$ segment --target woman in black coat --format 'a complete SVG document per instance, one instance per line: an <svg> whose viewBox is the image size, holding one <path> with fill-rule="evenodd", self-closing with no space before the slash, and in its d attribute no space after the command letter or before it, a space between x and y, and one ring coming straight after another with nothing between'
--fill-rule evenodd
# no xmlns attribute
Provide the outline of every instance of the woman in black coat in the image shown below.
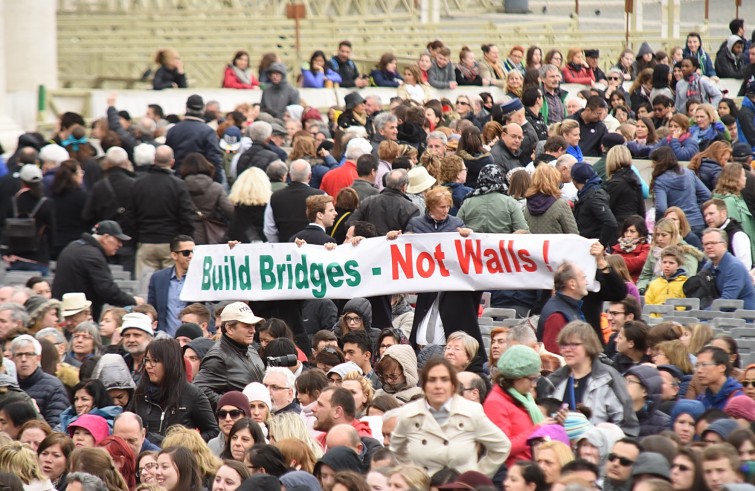
<svg viewBox="0 0 755 491"><path fill-rule="evenodd" d="M610 149L606 158L606 167L609 178L605 186L609 196L609 205L619 226L626 217L633 215L645 216L645 207L640 180L631 168L632 162L630 150L625 146L619 145Z"/></svg>
<svg viewBox="0 0 755 491"><path fill-rule="evenodd" d="M208 441L219 434L217 421L206 395L200 388L188 382L181 346L176 340L163 338L152 341L147 347L144 358L144 372L127 409L141 416L149 440L157 445L162 441L169 427L176 424L198 430L204 440Z"/></svg>
<svg viewBox="0 0 755 491"><path fill-rule="evenodd" d="M476 187L477 180L481 169L486 165L496 163L490 153L485 150L481 137L481 131L474 125L463 130L459 142L457 150L457 155L462 158L467 169L467 175L464 185L472 188Z"/></svg>
<svg viewBox="0 0 755 491"><path fill-rule="evenodd" d="M52 198L54 205L55 219L57 228L53 243L52 258L56 258L65 246L72 241L79 239L82 233L89 230L81 216L87 201L87 194L82 188L85 171L77 160L70 159L62 162L55 174L52 186Z"/></svg>

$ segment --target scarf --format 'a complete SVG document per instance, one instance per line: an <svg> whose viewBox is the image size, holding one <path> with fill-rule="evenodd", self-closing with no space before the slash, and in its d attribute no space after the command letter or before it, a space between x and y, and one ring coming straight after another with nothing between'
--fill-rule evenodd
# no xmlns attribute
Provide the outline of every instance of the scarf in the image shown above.
<svg viewBox="0 0 755 491"><path fill-rule="evenodd" d="M494 192L505 193L506 191L506 186L503 173L499 166L492 164L488 164L481 169L477 181L475 189L471 192L470 196L480 196Z"/></svg>
<svg viewBox="0 0 755 491"><path fill-rule="evenodd" d="M241 83L246 84L251 84L250 71L248 68L246 70L242 70L235 65L231 65L232 70L233 69L234 73Z"/></svg>
<svg viewBox="0 0 755 491"><path fill-rule="evenodd" d="M505 78L505 74L503 69L501 67L498 62L496 62L489 60L486 56L486 60L490 66L496 78L500 80Z"/></svg>
<svg viewBox="0 0 755 491"><path fill-rule="evenodd" d="M544 417L541 411L536 404L530 393L525 396L520 393L512 387L505 390L514 399L523 405L529 414L533 424L537 425L543 421Z"/></svg>
<svg viewBox="0 0 755 491"><path fill-rule="evenodd" d="M361 126L365 126L367 122L367 117L366 113L360 114L357 113L352 110L351 113L353 119L358 122Z"/></svg>
<svg viewBox="0 0 755 491"><path fill-rule="evenodd" d="M588 191L594 187L600 187L602 180L598 175L595 175L587 181L582 189L578 191L578 200L581 202Z"/></svg>
<svg viewBox="0 0 755 491"><path fill-rule="evenodd" d="M694 97L700 97L700 100L703 102L701 95L700 88L700 77L696 73L692 73L686 81L688 82L688 87L686 93L687 99Z"/></svg>
<svg viewBox="0 0 755 491"><path fill-rule="evenodd" d="M61 142L61 146L66 147L72 145L73 152L78 152L81 145L87 144L88 140L86 136L77 139L72 135L71 135Z"/></svg>
<svg viewBox="0 0 755 491"><path fill-rule="evenodd" d="M455 66L458 68L464 79L472 81L478 77L479 71L479 67L477 63L472 67L468 67L461 63L460 63Z"/></svg>
<svg viewBox="0 0 755 491"><path fill-rule="evenodd" d="M645 240L643 237L633 238L625 238L623 237L618 239L618 244L622 252L627 253L633 252L637 247L645 242Z"/></svg>

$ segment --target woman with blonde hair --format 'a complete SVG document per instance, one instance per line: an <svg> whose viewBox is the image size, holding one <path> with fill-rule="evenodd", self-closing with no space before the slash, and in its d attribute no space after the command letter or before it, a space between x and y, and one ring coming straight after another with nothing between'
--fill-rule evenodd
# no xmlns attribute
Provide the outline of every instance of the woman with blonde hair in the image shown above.
<svg viewBox="0 0 755 491"><path fill-rule="evenodd" d="M694 372L694 368L690 360L688 349L680 338L676 340L663 341L654 346L652 360L655 365L673 365L680 369L684 375L690 375ZM684 393L679 395L683 397Z"/></svg>
<svg viewBox="0 0 755 491"><path fill-rule="evenodd" d="M563 68L562 72L564 83L575 84L579 84L591 86L595 83L595 74L585 63L583 50L580 48L569 48L566 59L567 63Z"/></svg>
<svg viewBox="0 0 755 491"><path fill-rule="evenodd" d="M621 276L625 283L627 288L627 295L636 298L641 304L641 297L633 280L623 257L618 254L610 254L606 256L606 261L619 276Z"/></svg>
<svg viewBox="0 0 755 491"><path fill-rule="evenodd" d="M304 471L311 474L314 470L314 466L317 460L313 451L306 443L296 438L285 438L273 443L283 455L287 464L291 469Z"/></svg>
<svg viewBox="0 0 755 491"><path fill-rule="evenodd" d="M341 386L350 391L354 397L356 405L356 415L357 419L361 418L369 405L372 401L375 391L372 385L363 375L356 371L345 374Z"/></svg>
<svg viewBox="0 0 755 491"><path fill-rule="evenodd" d="M530 233L537 234L553 234L558 233L579 234L574 214L566 201L561 199L561 174L555 167L548 165L540 165L536 169L532 177L531 185L526 194L527 204L524 213L525 220L528 224Z"/></svg>
<svg viewBox="0 0 755 491"><path fill-rule="evenodd" d="M43 475L40 468L37 457L33 450L20 442L13 442L0 447L0 472L6 472L18 476L24 484L24 489L29 490L41 490L46 491L54 489L50 480Z"/></svg>
<svg viewBox="0 0 755 491"><path fill-rule="evenodd" d="M105 484L109 491L129 491L127 484L124 478L118 471L112 458L108 452L101 448L93 448L77 447L71 455L71 465L70 469L71 473L78 472L85 472L100 478Z"/></svg>
<svg viewBox="0 0 755 491"><path fill-rule="evenodd" d="M187 81L182 60L177 50L173 48L165 48L159 50L155 56L155 62L160 66L156 72L153 79L153 90L161 90L171 88L188 88Z"/></svg>
<svg viewBox="0 0 755 491"><path fill-rule="evenodd" d="M422 490L430 489L430 477L424 469L415 465L400 465L393 469L390 475L389 482L390 489L394 489L409 490L413 489Z"/></svg>
<svg viewBox="0 0 755 491"><path fill-rule="evenodd" d="M506 95L513 98L517 98L521 99L523 90L524 80L522 73L517 70L512 70L507 74L506 79Z"/></svg>
<svg viewBox="0 0 755 491"><path fill-rule="evenodd" d="M675 222L678 228L680 235L685 243L702 251L702 244L700 239L692 230L685 213L679 206L672 206L665 211L663 217L671 220Z"/></svg>
<svg viewBox="0 0 755 491"><path fill-rule="evenodd" d="M749 209L742 196L742 191L745 187L746 179L746 172L740 163L733 162L725 165L714 191L713 198L718 198L725 202L729 219L736 220L740 225L743 231L749 238L755 238L755 220L749 210ZM751 249L755 252L755 248ZM750 257L755 257L754 254Z"/></svg>
<svg viewBox="0 0 755 491"><path fill-rule="evenodd" d="M719 119L716 109L710 104L700 104L695 110L693 116L695 124L690 127L691 138L697 141L700 152L704 150L715 141L728 141L728 137L726 133L726 129Z"/></svg>
<svg viewBox="0 0 755 491"><path fill-rule="evenodd" d="M415 63L404 68L404 83L397 89L397 96L404 100L412 100L422 104L431 99L430 88L429 84L423 81L422 73L420 67Z"/></svg>
<svg viewBox="0 0 755 491"><path fill-rule="evenodd" d="M697 271L698 267L699 261L703 259L703 254L697 249L688 245L682 240L677 224L669 219L665 218L656 222L653 235L650 254L649 254L637 281L638 290L643 293L651 280L661 275L661 268L660 253L666 247L673 245L680 246L685 254L685 261L683 266L686 271Z"/></svg>
<svg viewBox="0 0 755 491"><path fill-rule="evenodd" d="M264 222L264 212L272 194L271 184L265 172L256 167L250 167L239 176L234 183L228 198L235 206L233 215L227 232L228 240L234 240L244 243L263 242L267 240L263 232Z"/></svg>
<svg viewBox="0 0 755 491"><path fill-rule="evenodd" d="M566 119L551 126L550 136L561 136L566 140L567 146L566 153L576 158L578 162L583 160L583 155L579 146L580 136L580 125L576 120L570 119Z"/></svg>
<svg viewBox="0 0 755 491"><path fill-rule="evenodd" d="M722 141L714 141L705 150L700 152L691 158L687 167L692 170L709 190L714 190L724 166L731 161L732 155L732 147L728 142Z"/></svg>
<svg viewBox="0 0 755 491"><path fill-rule="evenodd" d="M628 148L623 145L616 145L608 151L606 158L606 171L608 178L605 187L609 197L609 206L615 217L618 224L622 224L626 217L633 215L645 216L645 204L641 182L639 177L632 167L632 157Z"/></svg>
<svg viewBox="0 0 755 491"><path fill-rule="evenodd" d="M708 324L697 323L684 326L683 327L685 331L689 330L689 336L684 335L680 338L682 342L686 344L689 353L694 356L704 347L710 343L715 333L711 326Z"/></svg>
<svg viewBox="0 0 755 491"><path fill-rule="evenodd" d="M534 451L535 460L543 471L545 475L545 480L548 485L553 485L559 481L562 467L575 459L570 447L561 441L548 441L536 447Z"/></svg>
<svg viewBox="0 0 755 491"><path fill-rule="evenodd" d="M309 431L299 415L291 412L286 412L273 416L268 425L268 433L270 441L274 442L289 438L297 439L304 442L312 452L317 461L323 456L323 450L319 444L313 439Z"/></svg>
<svg viewBox="0 0 755 491"><path fill-rule="evenodd" d="M195 429L191 429L181 425L172 425L167 431L162 443L162 448L178 447L179 446L184 447L190 450L194 456L198 465L203 481L208 482L212 482L213 477L222 465L222 460L214 455L207 444Z"/></svg>

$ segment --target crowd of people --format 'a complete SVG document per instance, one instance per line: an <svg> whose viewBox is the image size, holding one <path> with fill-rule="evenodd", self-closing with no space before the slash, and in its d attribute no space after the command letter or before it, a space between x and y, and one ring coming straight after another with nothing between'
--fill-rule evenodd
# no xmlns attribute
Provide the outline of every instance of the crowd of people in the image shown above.
<svg viewBox="0 0 755 491"><path fill-rule="evenodd" d="M158 95L138 119L118 109L117 93L108 97L106 114L88 126L80 114L64 113L55 135L23 134L0 179L0 228L7 273L29 277L24 284L0 285L0 483L10 489L92 491L412 490L455 489L655 491L707 491L755 489L755 364L743 367L736 339L705 324L644 323L641 305L694 296L705 310L714 299L739 300L747 311L755 309L752 271L755 203L755 48L744 37L744 22L739 19L713 62L693 32L684 47L656 53L646 43L603 73L598 50L543 51L515 46L504 59L496 45L483 45L481 61L466 47L452 64L450 49L437 40L400 76L395 56L385 54L372 74L359 74L346 40L331 59L317 50L301 75L302 88L392 86L398 92L386 107L378 97L354 92L326 114L304 104L275 54L265 55L256 78L247 52L238 52L224 74L224 88L263 89L261 104L243 104L228 111L194 93L187 98L185 115L164 115ZM514 234L577 234L590 239L599 290L589 292L586 272L570 261L556 267L552 289L491 291L491 306L514 309L521 322L483 332L479 320L482 292L406 292L346 300L185 302L179 297L196 247L204 244L281 243L358 247L362 239L437 232ZM161 50L154 88L187 87L186 75L177 51ZM454 99L430 99L429 87L452 89L465 85L496 86L508 93L504 100L458 93ZM743 104L721 97L716 76L743 78ZM632 159L650 159L653 167L649 184L641 176ZM569 99L562 82L590 86Z"/></svg>

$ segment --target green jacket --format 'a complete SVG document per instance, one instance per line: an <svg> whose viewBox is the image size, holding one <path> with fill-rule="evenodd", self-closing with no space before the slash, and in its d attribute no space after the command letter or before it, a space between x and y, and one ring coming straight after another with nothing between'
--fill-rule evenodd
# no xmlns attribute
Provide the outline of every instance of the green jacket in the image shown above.
<svg viewBox="0 0 755 491"><path fill-rule="evenodd" d="M739 195L714 193L712 198L717 198L722 200L726 203L728 218L736 220L741 226L743 231L751 240L751 250L753 255L750 257L755 257L755 220L749 210L743 198Z"/></svg>
<svg viewBox="0 0 755 491"><path fill-rule="evenodd" d="M485 233L512 233L517 230L529 230L529 226L525 220L519 202L507 195L495 192L477 196L468 196L463 202L457 215L465 224L469 228L476 232Z"/></svg>

